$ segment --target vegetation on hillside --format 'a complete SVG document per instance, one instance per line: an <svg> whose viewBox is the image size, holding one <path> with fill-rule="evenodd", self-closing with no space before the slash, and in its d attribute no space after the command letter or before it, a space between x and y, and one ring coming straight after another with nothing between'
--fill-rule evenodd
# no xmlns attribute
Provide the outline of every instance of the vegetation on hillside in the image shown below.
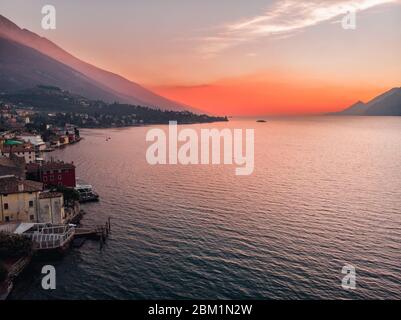
<svg viewBox="0 0 401 320"><path fill-rule="evenodd" d="M197 114L187 111L169 111L142 106L135 105L123 104L116 102L111 104L101 101L90 100L81 96L73 94L69 92L56 87L48 86L37 86L37 87L10 94L6 94L0 95L0 101L13 104L20 108L29 108L35 111L40 111L33 118L30 126L39 126L50 123L61 126L67 123L73 124L82 127L92 128L99 127L114 127L127 126L139 124L166 124L170 121L176 121L183 124L194 123L204 123L220 121L228 121L227 117L216 117L203 114Z"/></svg>

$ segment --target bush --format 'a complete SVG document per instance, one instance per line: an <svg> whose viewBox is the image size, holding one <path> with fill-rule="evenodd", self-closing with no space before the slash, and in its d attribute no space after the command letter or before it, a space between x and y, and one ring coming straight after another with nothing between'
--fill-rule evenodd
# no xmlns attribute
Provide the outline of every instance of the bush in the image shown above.
<svg viewBox="0 0 401 320"><path fill-rule="evenodd" d="M63 193L63 195L64 201L67 206L70 205L70 206L74 204L74 201L79 201L79 194L75 189L62 186L54 186L53 188L52 186L52 191Z"/></svg>
<svg viewBox="0 0 401 320"><path fill-rule="evenodd" d="M32 251L32 241L24 236L15 234L9 234L0 232L0 258L18 258L29 255Z"/></svg>
<svg viewBox="0 0 401 320"><path fill-rule="evenodd" d="M0 260L0 282L4 281L6 279L8 272L4 265L3 265Z"/></svg>

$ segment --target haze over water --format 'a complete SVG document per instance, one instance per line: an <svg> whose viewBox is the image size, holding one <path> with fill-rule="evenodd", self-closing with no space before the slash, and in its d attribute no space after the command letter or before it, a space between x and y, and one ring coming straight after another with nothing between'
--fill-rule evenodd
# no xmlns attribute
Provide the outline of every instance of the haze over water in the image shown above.
<svg viewBox="0 0 401 320"><path fill-rule="evenodd" d="M57 291L41 290L40 269L43 264L34 264L17 286L11 298L114 299L163 299L168 298L229 299L324 299L401 298L401 118L351 117L309 117L305 118L277 118L259 124L252 120L235 120L225 123L184 126L198 129L204 127L255 128L255 170L252 176L235 176L234 166L149 166L145 158L146 147L145 136L150 127L138 127L102 130L81 130L84 141L48 155L77 164L77 176L93 185L102 198L100 202L82 206L88 213L81 222L85 225L104 223L108 216L112 218L112 233L102 251L97 242L87 241L82 248L70 250L61 261L49 261L57 268ZM341 269L346 264L355 265L357 273L357 290L347 291L341 288Z"/></svg>

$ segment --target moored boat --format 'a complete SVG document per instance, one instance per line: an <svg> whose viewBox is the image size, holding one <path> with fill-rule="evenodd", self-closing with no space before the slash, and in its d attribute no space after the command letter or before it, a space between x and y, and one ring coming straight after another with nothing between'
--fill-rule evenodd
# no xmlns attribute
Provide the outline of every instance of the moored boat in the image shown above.
<svg viewBox="0 0 401 320"><path fill-rule="evenodd" d="M97 201L99 200L99 196L93 189L92 185L83 184L79 184L75 187L75 191L77 191L79 195L79 202L83 203L84 202Z"/></svg>

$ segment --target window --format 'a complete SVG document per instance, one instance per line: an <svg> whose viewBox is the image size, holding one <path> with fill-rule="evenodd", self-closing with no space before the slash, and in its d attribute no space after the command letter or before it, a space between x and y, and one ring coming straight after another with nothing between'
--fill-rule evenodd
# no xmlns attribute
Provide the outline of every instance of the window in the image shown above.
<svg viewBox="0 0 401 320"><path fill-rule="evenodd" d="M9 209L9 207L8 203L4 203L4 209L7 210Z"/></svg>
<svg viewBox="0 0 401 320"><path fill-rule="evenodd" d="M58 175L58 180L62 180L62 176L60 175Z"/></svg>
<svg viewBox="0 0 401 320"><path fill-rule="evenodd" d="M34 219L34 215L30 215L30 220L33 221Z"/></svg>
<svg viewBox="0 0 401 320"><path fill-rule="evenodd" d="M8 216L5 217L5 222L10 222L10 217Z"/></svg>
<svg viewBox="0 0 401 320"><path fill-rule="evenodd" d="M44 182L48 181L47 180L47 176L44 176L43 179Z"/></svg>
<svg viewBox="0 0 401 320"><path fill-rule="evenodd" d="M33 206L33 201L29 201L29 207L32 208Z"/></svg>
<svg viewBox="0 0 401 320"><path fill-rule="evenodd" d="M50 177L50 181L54 181L54 176L52 174Z"/></svg>

